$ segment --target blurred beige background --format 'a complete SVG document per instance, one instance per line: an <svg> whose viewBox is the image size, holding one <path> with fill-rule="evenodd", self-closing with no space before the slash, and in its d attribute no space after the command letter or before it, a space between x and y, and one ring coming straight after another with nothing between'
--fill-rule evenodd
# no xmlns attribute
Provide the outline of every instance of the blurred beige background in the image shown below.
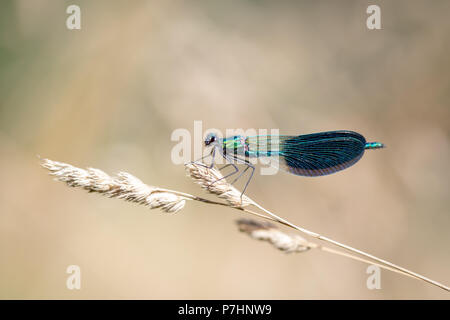
<svg viewBox="0 0 450 320"><path fill-rule="evenodd" d="M255 176L247 193L267 208L304 227L352 245L449 285L450 249L449 175L450 147L450 61L450 1L284 1L2 1L0 5L0 298L45 298L252 299L352 299L449 298L449 294L433 286L383 270L380 291L366 289L367 265L318 251L288 256L237 231L234 220L243 216L234 210L190 203L176 216L69 188L53 180L39 166L37 155L83 167L92 166L113 174L124 169L152 185L203 195L203 191L186 178L183 166L171 164L171 133L178 128L193 130L193 120L202 120L204 128L279 128L283 134L301 134L329 130L347 129L362 133L367 139L385 142L389 148L367 153L357 165L336 175L312 179L281 173L274 176ZM66 7L72 3L81 6L82 30L66 30ZM380 4L383 30L369 31L366 27L367 5ZM69 291L66 287L66 267L72 264L81 266L82 290Z"/></svg>

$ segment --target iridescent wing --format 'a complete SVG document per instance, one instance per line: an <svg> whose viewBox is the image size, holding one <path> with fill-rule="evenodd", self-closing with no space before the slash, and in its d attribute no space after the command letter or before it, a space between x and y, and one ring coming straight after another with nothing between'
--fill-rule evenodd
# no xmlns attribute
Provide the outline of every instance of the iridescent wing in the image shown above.
<svg viewBox="0 0 450 320"><path fill-rule="evenodd" d="M363 155L366 145L366 141L364 137L356 132L348 131L331 131L305 135L295 136L255 136L246 138L246 142L249 157L278 157L278 163L279 167L295 175L308 176L320 176L330 174L345 169L356 163Z"/></svg>

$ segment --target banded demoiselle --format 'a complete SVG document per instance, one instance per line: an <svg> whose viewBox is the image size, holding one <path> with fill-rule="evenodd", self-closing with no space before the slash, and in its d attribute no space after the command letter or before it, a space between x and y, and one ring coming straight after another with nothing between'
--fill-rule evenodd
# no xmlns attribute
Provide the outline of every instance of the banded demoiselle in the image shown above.
<svg viewBox="0 0 450 320"><path fill-rule="evenodd" d="M369 142L359 133L341 130L324 132L295 136L282 135L234 136L220 139L215 133L208 134L204 141L204 145L212 148L210 155L213 159L209 168L214 167L214 159L217 151L229 163L220 169L232 165L235 170L219 180L224 179L240 172L236 164L243 164L247 167L239 173L232 183L236 182L249 168L252 170L240 197L244 194L253 176L255 169L254 165L248 160L252 158L268 157L275 158L279 168L295 175L313 177L331 174L347 168L356 163L363 156L365 149L377 149L385 147L381 142Z"/></svg>

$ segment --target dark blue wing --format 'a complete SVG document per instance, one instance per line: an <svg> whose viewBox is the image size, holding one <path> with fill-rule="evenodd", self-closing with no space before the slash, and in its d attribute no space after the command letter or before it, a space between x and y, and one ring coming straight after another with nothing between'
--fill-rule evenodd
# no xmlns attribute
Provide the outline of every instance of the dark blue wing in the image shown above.
<svg viewBox="0 0 450 320"><path fill-rule="evenodd" d="M344 169L349 167L358 161L362 156L364 152L366 144L365 138L361 135L355 132L349 131L332 131L305 135L295 136L280 136L280 167L294 174L304 176L320 176L330 174Z"/></svg>

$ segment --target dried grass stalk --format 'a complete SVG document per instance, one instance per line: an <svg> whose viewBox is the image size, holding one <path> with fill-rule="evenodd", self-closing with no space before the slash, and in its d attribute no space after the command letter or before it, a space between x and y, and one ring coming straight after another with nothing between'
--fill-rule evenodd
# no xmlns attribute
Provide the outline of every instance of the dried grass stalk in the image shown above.
<svg viewBox="0 0 450 320"><path fill-rule="evenodd" d="M100 170L91 168L85 170L64 163L43 159L40 164L50 172L56 180L64 182L69 186L82 188L90 192L96 192L112 198L117 198L147 206L151 208L159 208L166 212L176 213L183 208L187 200L193 200L216 205L228 206L246 213L281 224L301 232L309 236L344 249L350 253L334 249L310 242L297 235L288 235L278 230L271 224L266 224L242 219L239 225L240 229L256 239L268 241L278 249L287 252L302 252L311 248L315 248L365 263L378 265L379 267L429 283L450 292L450 287L387 261L296 225L276 215L255 202L246 196L241 196L241 192L227 182L216 168L209 169L202 165L195 163L189 163L185 165L188 175L210 193L224 199L226 203L209 200L185 193L146 185L136 177L124 172L112 177ZM250 204L264 212L263 214L252 211L247 208Z"/></svg>

